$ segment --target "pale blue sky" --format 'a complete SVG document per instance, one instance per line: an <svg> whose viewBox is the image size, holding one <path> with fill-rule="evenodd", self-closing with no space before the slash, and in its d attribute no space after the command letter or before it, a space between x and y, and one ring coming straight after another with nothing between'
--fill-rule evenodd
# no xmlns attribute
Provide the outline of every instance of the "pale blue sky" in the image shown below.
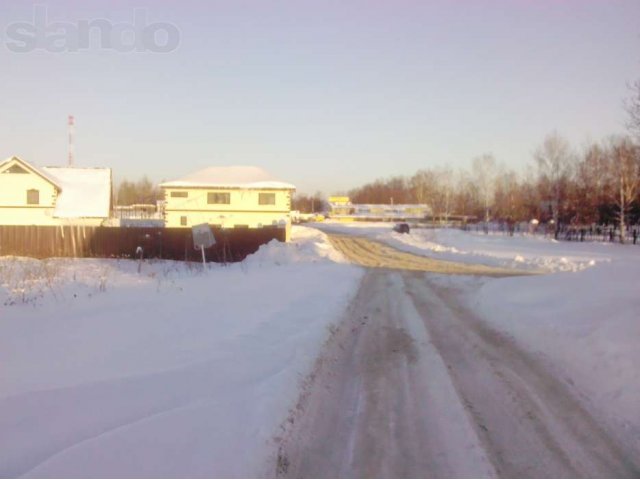
<svg viewBox="0 0 640 480"><path fill-rule="evenodd" d="M88 51L11 53L7 28L12 22L33 22L33 2L4 0L0 5L0 158L16 155L40 165L64 164L67 157L66 114L75 114L77 125L77 165L112 167L117 178L147 175L154 180L171 179L209 165L248 164L261 166L306 192L343 190L383 176L412 173L419 168L441 165L468 166L473 156L492 151L499 160L519 170L530 161L532 152L547 133L556 129L579 148L585 141L624 132L623 98L628 95L626 84L640 76L640 1L379 1L145 1L53 1L36 3L46 5L49 22L104 18L114 22L132 22L135 8L144 8L149 22L170 22L180 30L180 48L168 54L124 53L99 48L97 37Z"/></svg>

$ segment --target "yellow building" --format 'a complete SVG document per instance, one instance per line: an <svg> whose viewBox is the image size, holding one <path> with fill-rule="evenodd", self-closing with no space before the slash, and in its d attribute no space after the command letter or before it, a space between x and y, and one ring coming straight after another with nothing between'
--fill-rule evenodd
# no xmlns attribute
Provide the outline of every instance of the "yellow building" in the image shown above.
<svg viewBox="0 0 640 480"><path fill-rule="evenodd" d="M329 214L332 219L339 221L354 221L358 220L367 221L394 221L423 220L432 213L432 209L426 204L403 204L399 205L385 204L355 204L346 196L330 196L328 199L330 209Z"/></svg>
<svg viewBox="0 0 640 480"><path fill-rule="evenodd" d="M328 196L328 202L331 216L348 216L352 214L354 210L351 200L348 196Z"/></svg>
<svg viewBox="0 0 640 480"><path fill-rule="evenodd" d="M0 225L100 225L109 218L112 205L112 178L110 169L102 168L37 167L17 157L12 157L0 163Z"/></svg>
<svg viewBox="0 0 640 480"><path fill-rule="evenodd" d="M257 167L239 166L213 167L199 171L175 181L166 182L161 184L165 197L164 217L166 228L190 228L194 225L206 223L214 227L234 229L282 228L286 230L286 239L290 240L291 220L291 197L295 189L293 185L276 180L263 170Z"/></svg>

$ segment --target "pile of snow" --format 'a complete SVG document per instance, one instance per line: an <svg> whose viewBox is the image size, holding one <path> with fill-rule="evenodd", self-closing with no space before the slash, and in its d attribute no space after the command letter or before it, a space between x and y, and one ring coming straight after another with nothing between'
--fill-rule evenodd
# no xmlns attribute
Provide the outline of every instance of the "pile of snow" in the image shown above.
<svg viewBox="0 0 640 480"><path fill-rule="evenodd" d="M242 263L228 266L189 264L177 262L144 262L139 274L137 262L128 260L54 259L47 261L1 258L0 359L0 477L261 477L273 473L280 424L297 398L300 383L309 372L321 348L356 290L362 269L331 260L338 257L322 235L306 229L295 229L292 244L270 244ZM20 289L36 293L21 302Z"/></svg>
<svg viewBox="0 0 640 480"><path fill-rule="evenodd" d="M324 262L328 261L338 263L348 263L348 260L330 244L325 233L313 228L293 225L292 230L292 241L287 244L273 240L268 244L261 246L257 252L249 257L245 262L248 265L283 265L295 263L318 262Z"/></svg>
<svg viewBox="0 0 640 480"><path fill-rule="evenodd" d="M578 244L558 241L545 237L525 235L508 236L499 234L489 235L477 232L467 232L455 229L420 230L415 229L410 240L394 236L395 240L409 244L414 241L416 247L429 249L430 242L442 248L434 251L452 253L461 261L484 263L517 268L523 267L554 272L576 272L593 266L597 263L611 261L611 253L610 245L586 243Z"/></svg>
<svg viewBox="0 0 640 480"><path fill-rule="evenodd" d="M629 246L626 250L618 249L609 263L598 264L594 267L580 272L494 280L483 284L474 294L467 297L470 305L495 327L512 335L530 350L542 354L566 381L580 390L596 409L612 420L625 440L634 443L640 450L640 369L640 349L637 344L640 337L640 299L638 292L640 281L640 248Z"/></svg>

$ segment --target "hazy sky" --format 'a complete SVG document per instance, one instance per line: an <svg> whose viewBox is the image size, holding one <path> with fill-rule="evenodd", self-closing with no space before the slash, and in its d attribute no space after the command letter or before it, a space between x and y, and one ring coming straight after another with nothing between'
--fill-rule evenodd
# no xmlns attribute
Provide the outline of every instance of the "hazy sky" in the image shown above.
<svg viewBox="0 0 640 480"><path fill-rule="evenodd" d="M18 21L37 25L33 2L2 0L0 8L0 158L16 155L40 165L64 164L67 157L67 114L76 115L78 166L111 166L116 178L148 176L153 180L172 179L209 165L245 164L262 166L305 192L335 192L390 174L410 175L419 168L447 164L455 168L469 165L474 156L491 151L499 160L519 170L530 161L532 152L546 134L555 129L577 146L624 130L623 98L628 95L627 83L640 77L640 1L378 1L321 0L265 1L44 1L48 23L104 19L114 24L134 21L134 9L145 9L146 23L167 22L179 31L179 47L170 53L122 52L103 47L98 30L92 30L90 48L74 52L54 53L41 49L15 54L8 46L20 44L10 26ZM56 33L36 27L41 40ZM63 37L58 44L66 49L70 37Z"/></svg>

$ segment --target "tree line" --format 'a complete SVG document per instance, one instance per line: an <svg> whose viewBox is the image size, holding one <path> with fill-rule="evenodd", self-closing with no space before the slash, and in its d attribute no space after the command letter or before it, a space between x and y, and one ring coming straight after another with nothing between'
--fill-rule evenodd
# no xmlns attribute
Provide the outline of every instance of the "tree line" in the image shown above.
<svg viewBox="0 0 640 480"><path fill-rule="evenodd" d="M470 216L485 221L517 222L535 220L555 225L556 234L562 226L617 225L621 239L625 238L625 228L640 223L640 79L632 87L633 95L627 102L629 135L612 136L600 142L595 142L578 151L572 147L566 139L556 132L549 134L536 149L531 163L524 172L519 173L498 162L492 154L483 154L473 159L470 169L455 170L446 166L423 169L408 177L397 176L372 182L351 190L349 195L353 203L391 204L416 203L429 204L435 215L446 220L452 215Z"/></svg>
<svg viewBox="0 0 640 480"><path fill-rule="evenodd" d="M136 204L156 204L156 201L164 199L162 190L145 176L136 181L124 180L120 181L114 193L114 200L116 205L121 206L128 206Z"/></svg>
<svg viewBox="0 0 640 480"><path fill-rule="evenodd" d="M321 192L317 192L313 195L309 195L300 193L294 193L292 200L292 205L291 209L299 211L302 213L317 213L325 211L327 204L323 195Z"/></svg>

